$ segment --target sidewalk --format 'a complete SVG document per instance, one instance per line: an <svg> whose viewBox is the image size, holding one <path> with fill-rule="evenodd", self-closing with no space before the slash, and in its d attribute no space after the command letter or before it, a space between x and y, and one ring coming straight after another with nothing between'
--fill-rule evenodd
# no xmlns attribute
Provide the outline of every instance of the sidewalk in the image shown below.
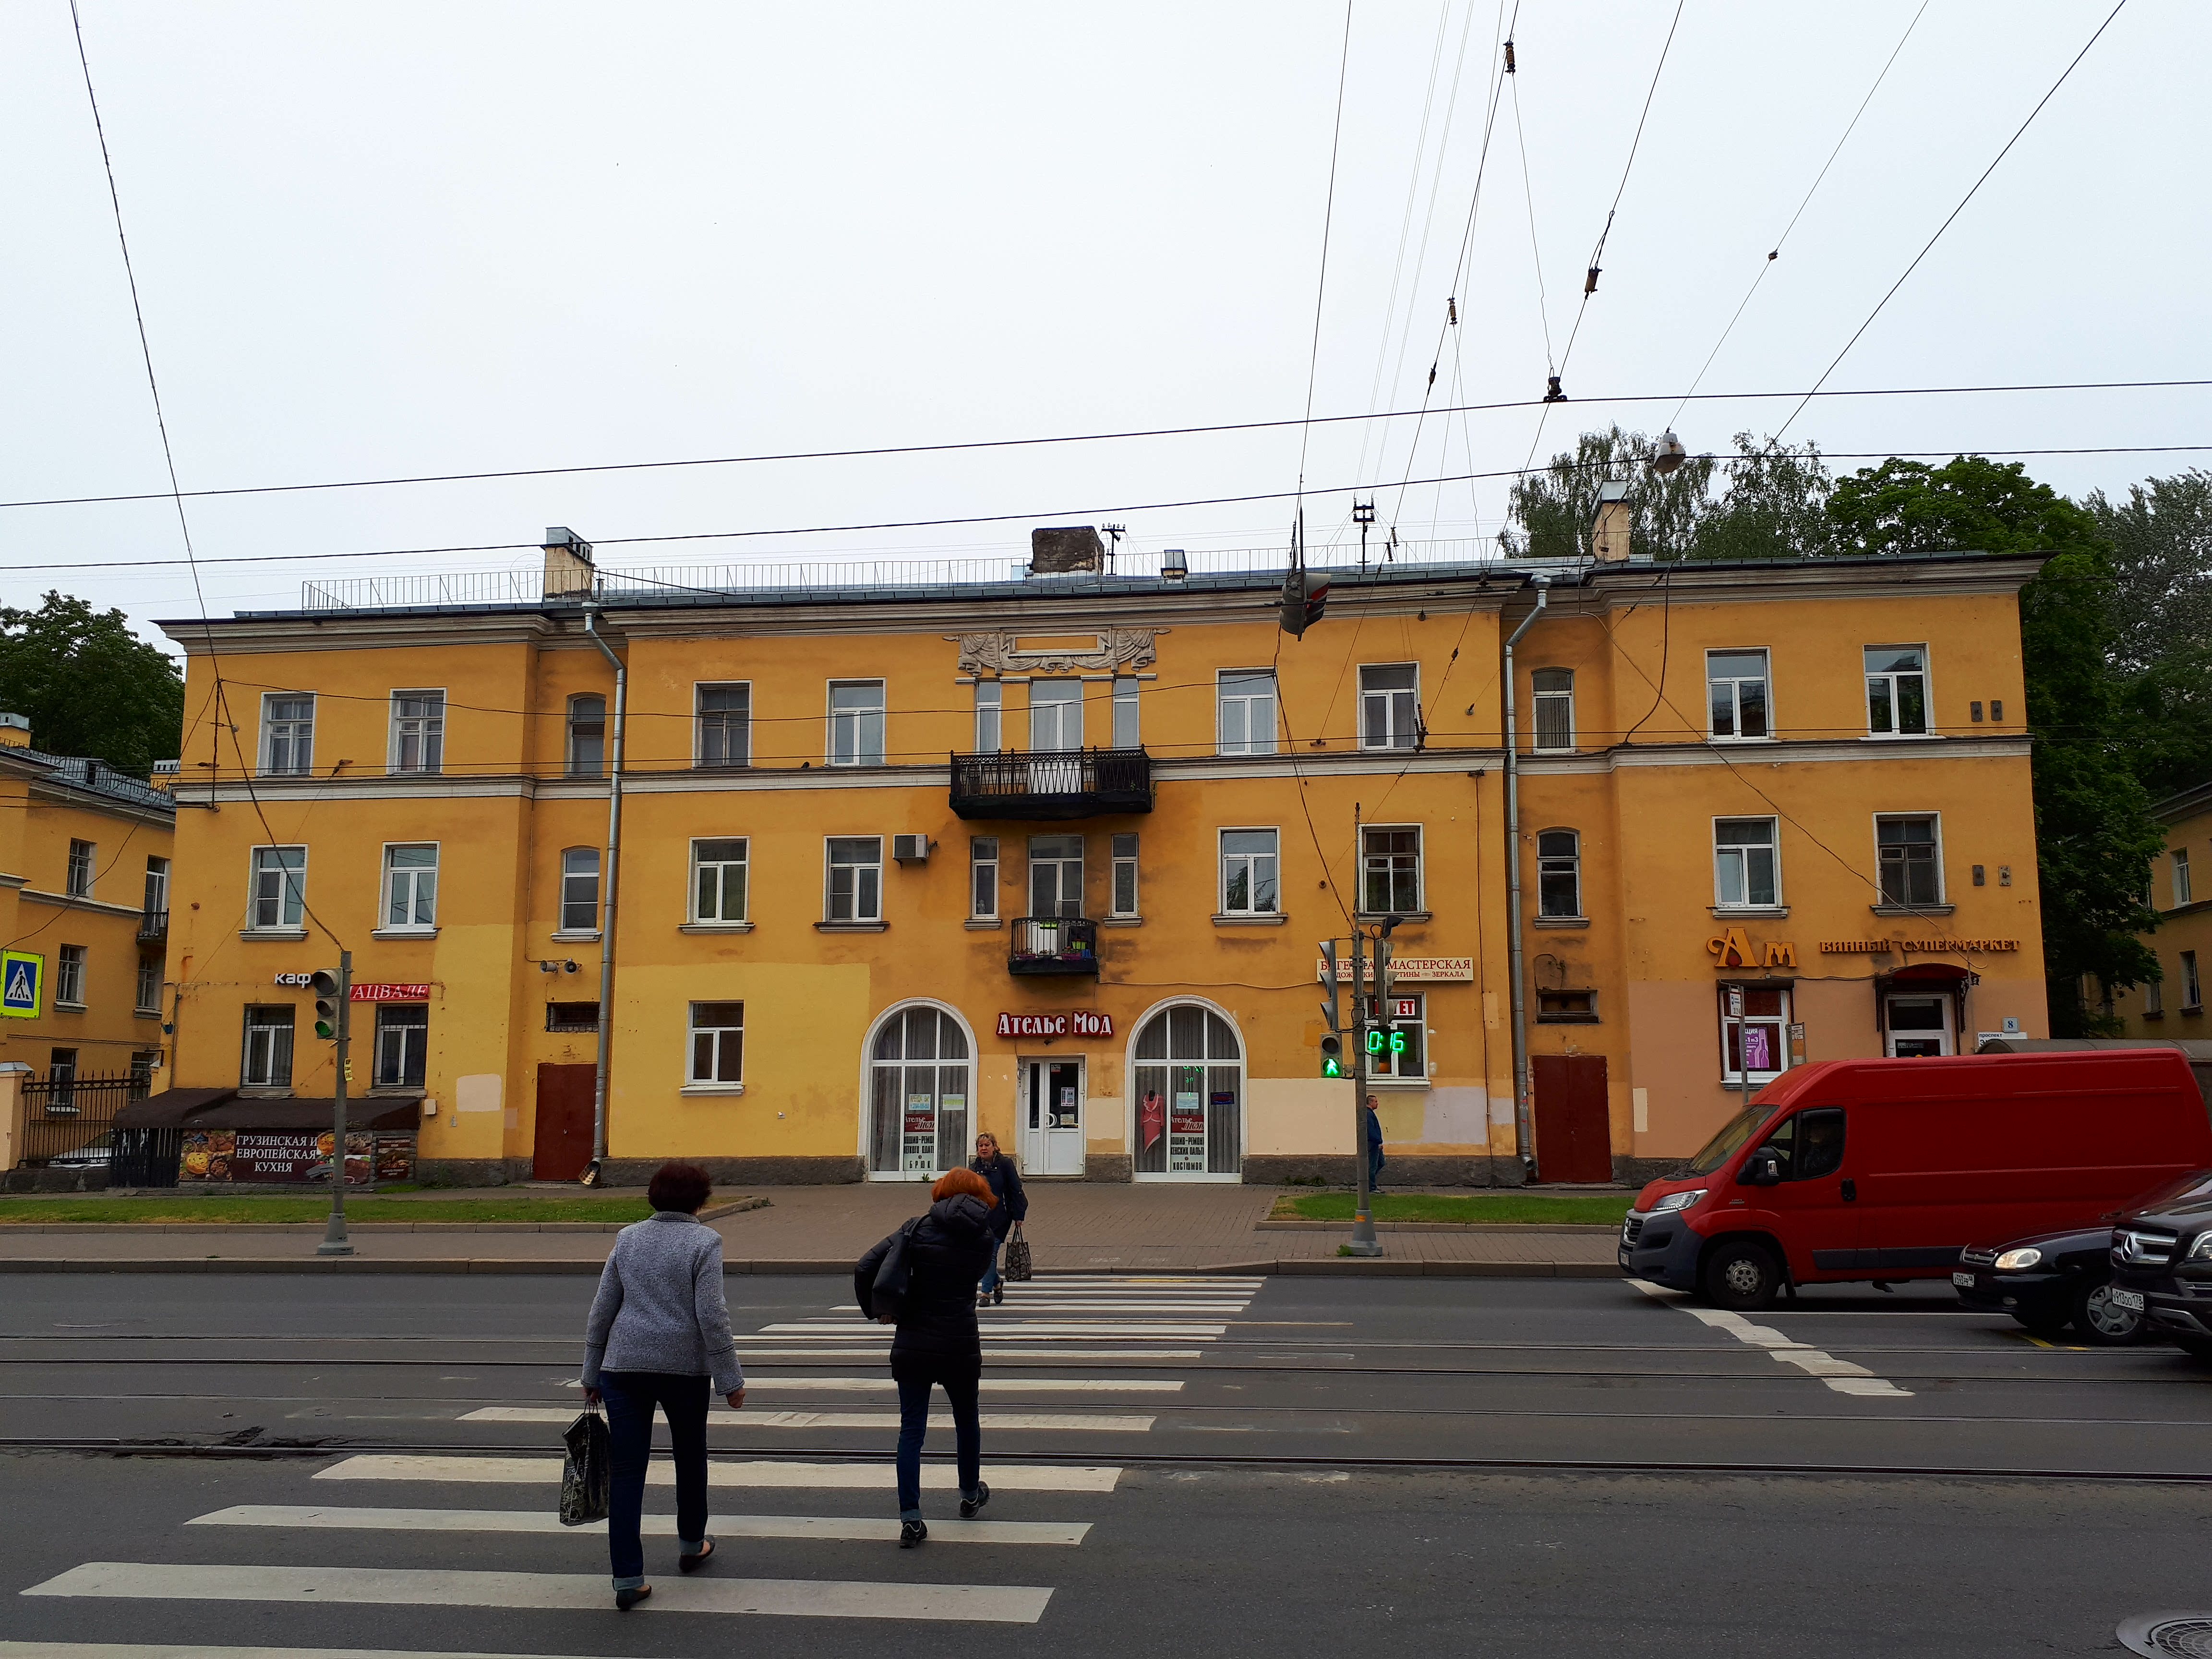
<svg viewBox="0 0 2212 1659"><path fill-rule="evenodd" d="M1248 1186L1114 1185L1031 1181L1028 1234L1038 1272L1235 1271L1243 1273L1525 1277L1616 1277L1613 1230L1573 1232L1535 1228L1386 1232L1380 1260L1339 1257L1350 1230L1260 1230L1280 1188ZM0 1272L356 1272L437 1273L597 1273L612 1242L610 1232L494 1228L392 1230L365 1226L353 1234L354 1256L334 1259L314 1255L321 1229L250 1224L228 1226L0 1230ZM926 1205L925 1191L914 1184L871 1184L769 1188L767 1206L715 1219L731 1273L848 1273L859 1255Z"/></svg>

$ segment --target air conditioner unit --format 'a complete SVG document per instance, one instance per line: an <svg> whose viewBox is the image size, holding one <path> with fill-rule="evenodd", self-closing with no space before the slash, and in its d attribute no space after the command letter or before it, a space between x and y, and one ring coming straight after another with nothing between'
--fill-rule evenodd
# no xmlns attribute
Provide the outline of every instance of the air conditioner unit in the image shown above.
<svg viewBox="0 0 2212 1659"><path fill-rule="evenodd" d="M894 860L904 864L920 864L927 862L932 845L929 837L922 834L902 834L892 836Z"/></svg>

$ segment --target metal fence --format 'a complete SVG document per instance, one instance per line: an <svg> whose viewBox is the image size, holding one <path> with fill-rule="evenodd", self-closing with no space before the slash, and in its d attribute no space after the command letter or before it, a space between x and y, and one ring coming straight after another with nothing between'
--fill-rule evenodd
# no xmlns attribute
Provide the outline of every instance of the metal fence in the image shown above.
<svg viewBox="0 0 2212 1659"><path fill-rule="evenodd" d="M19 1166L106 1167L112 1158L112 1119L123 1106L144 1099L149 1091L149 1079L142 1073L88 1074L61 1070L25 1083L25 1133Z"/></svg>

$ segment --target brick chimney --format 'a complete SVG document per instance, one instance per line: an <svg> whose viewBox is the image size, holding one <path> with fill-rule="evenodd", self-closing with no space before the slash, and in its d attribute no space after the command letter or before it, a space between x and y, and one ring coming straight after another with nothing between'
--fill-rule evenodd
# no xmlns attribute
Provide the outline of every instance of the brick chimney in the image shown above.
<svg viewBox="0 0 2212 1659"><path fill-rule="evenodd" d="M591 545L566 526L547 527L542 545L544 555L543 594L547 599L576 597L591 592L596 574L592 562Z"/></svg>
<svg viewBox="0 0 2212 1659"><path fill-rule="evenodd" d="M31 747L31 732L27 717L15 713L0 713L0 748L26 749Z"/></svg>
<svg viewBox="0 0 2212 1659"><path fill-rule="evenodd" d="M1626 482L1607 482L1601 484L1591 538L1590 553L1599 562L1626 562L1631 556L1631 511L1627 497L1629 487Z"/></svg>
<svg viewBox="0 0 2212 1659"><path fill-rule="evenodd" d="M1031 532L1032 556L1030 572L1037 575L1100 570L1103 562L1103 544L1095 527L1082 526L1037 528Z"/></svg>

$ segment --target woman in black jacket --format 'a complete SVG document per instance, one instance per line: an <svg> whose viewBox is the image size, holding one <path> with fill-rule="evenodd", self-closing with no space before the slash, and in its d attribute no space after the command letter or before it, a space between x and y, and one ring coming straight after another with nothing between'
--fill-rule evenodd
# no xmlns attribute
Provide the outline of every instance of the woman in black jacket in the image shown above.
<svg viewBox="0 0 2212 1659"><path fill-rule="evenodd" d="M989 1500L989 1488L980 1478L979 1390L981 1357L976 1314L976 1286L994 1251L991 1219L994 1200L988 1182L972 1170L960 1169L941 1176L932 1188L933 1208L875 1246L856 1266L854 1285L862 1316L896 1326L890 1361L900 1401L901 1429L896 1459L902 1548L912 1548L927 1537L920 1501L921 1461L933 1385L944 1388L954 1417L961 1517L974 1518ZM897 1310L878 1313L873 1300L875 1281L887 1255L901 1241L909 1280Z"/></svg>
<svg viewBox="0 0 2212 1659"><path fill-rule="evenodd" d="M994 1201L990 1218L994 1240L989 1266L979 1286L979 1306L985 1303L1003 1304L1004 1296L998 1257L1012 1228L1025 1219L1027 1209L1026 1192L1013 1161L1001 1152L994 1135L984 1132L977 1136L975 1159L969 1167L988 1182Z"/></svg>

